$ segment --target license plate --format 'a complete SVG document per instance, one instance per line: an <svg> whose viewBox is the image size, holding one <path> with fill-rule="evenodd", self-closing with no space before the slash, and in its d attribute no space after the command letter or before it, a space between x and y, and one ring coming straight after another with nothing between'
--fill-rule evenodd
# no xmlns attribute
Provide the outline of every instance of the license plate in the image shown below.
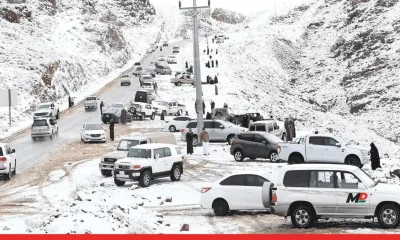
<svg viewBox="0 0 400 240"><path fill-rule="evenodd" d="M140 176L140 173L132 173L132 176Z"/></svg>

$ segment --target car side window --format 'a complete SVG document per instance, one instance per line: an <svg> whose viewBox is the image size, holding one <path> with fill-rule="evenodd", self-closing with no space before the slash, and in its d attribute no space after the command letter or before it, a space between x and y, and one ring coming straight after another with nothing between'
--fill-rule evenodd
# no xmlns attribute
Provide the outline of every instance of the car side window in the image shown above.
<svg viewBox="0 0 400 240"><path fill-rule="evenodd" d="M246 175L246 185L249 186L262 187L264 183L265 182L269 182L268 180L262 177L255 175Z"/></svg>
<svg viewBox="0 0 400 240"><path fill-rule="evenodd" d="M286 187L309 187L310 176L310 172L312 171L306 170L291 170L293 171L288 171L286 172L284 177L283 184Z"/></svg>
<svg viewBox="0 0 400 240"><path fill-rule="evenodd" d="M255 125L251 125L249 130L251 131L255 131Z"/></svg>
<svg viewBox="0 0 400 240"><path fill-rule="evenodd" d="M358 183L361 182L358 178L351 173L347 172L336 172L337 183L337 187L339 188L346 189L358 189Z"/></svg>
<svg viewBox="0 0 400 240"><path fill-rule="evenodd" d="M206 129L210 129L213 128L213 122L207 121L204 122L204 126Z"/></svg>
<svg viewBox="0 0 400 240"><path fill-rule="evenodd" d="M154 158L156 158L157 154L159 154L159 158L164 158L165 157L163 148L158 148L160 149L154 149Z"/></svg>
<svg viewBox="0 0 400 240"><path fill-rule="evenodd" d="M339 142L332 138L327 137L323 138L325 139L325 145L330 146L336 146L337 142L338 144Z"/></svg>
<svg viewBox="0 0 400 240"><path fill-rule="evenodd" d="M263 137L257 134L254 136L254 142L261 143L262 143L267 140Z"/></svg>
<svg viewBox="0 0 400 240"><path fill-rule="evenodd" d="M197 122L190 122L187 126L186 128L193 128L191 129L197 128Z"/></svg>
<svg viewBox="0 0 400 240"><path fill-rule="evenodd" d="M274 125L270 124L268 126L268 132L272 132L273 130L273 126Z"/></svg>
<svg viewBox="0 0 400 240"><path fill-rule="evenodd" d="M164 153L165 157L169 157L172 156L170 148L166 147L165 149L164 147Z"/></svg>
<svg viewBox="0 0 400 240"><path fill-rule="evenodd" d="M317 174L317 188L334 188L335 186L334 181L335 175L334 177L334 172L328 171L318 171Z"/></svg>
<svg viewBox="0 0 400 240"><path fill-rule="evenodd" d="M246 180L245 175L233 175L235 176L231 176L221 182L220 185L233 186L246 186Z"/></svg>
<svg viewBox="0 0 400 240"><path fill-rule="evenodd" d="M257 125L256 127L258 132L259 131L266 132L266 126L264 125Z"/></svg>
<svg viewBox="0 0 400 240"><path fill-rule="evenodd" d="M278 130L279 128L276 122L275 122L273 126L274 130Z"/></svg>
<svg viewBox="0 0 400 240"><path fill-rule="evenodd" d="M182 154L181 149L178 147L174 148L176 149L177 154L180 154L178 155Z"/></svg>
<svg viewBox="0 0 400 240"><path fill-rule="evenodd" d="M310 137L309 140L309 144L316 145L325 145L325 141L324 138L320 137Z"/></svg>
<svg viewBox="0 0 400 240"><path fill-rule="evenodd" d="M140 145L147 144L147 141L142 141L141 140Z"/></svg>
<svg viewBox="0 0 400 240"><path fill-rule="evenodd" d="M239 134L238 137L240 140L249 141L253 141L254 139L254 135L252 134Z"/></svg>

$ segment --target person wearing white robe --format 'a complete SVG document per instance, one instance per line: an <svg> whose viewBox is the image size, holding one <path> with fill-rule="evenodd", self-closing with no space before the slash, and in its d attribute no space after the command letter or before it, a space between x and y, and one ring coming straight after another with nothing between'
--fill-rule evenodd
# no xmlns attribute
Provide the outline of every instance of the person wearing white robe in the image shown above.
<svg viewBox="0 0 400 240"><path fill-rule="evenodd" d="M209 155L210 153L210 152L209 135L207 131L206 131L204 127L203 126L203 130L200 135L200 138L202 142L204 155Z"/></svg>

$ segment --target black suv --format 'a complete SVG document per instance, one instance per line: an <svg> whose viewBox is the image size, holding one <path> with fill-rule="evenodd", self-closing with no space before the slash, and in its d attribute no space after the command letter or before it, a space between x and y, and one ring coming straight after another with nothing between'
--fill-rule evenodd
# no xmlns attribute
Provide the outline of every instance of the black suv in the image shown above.
<svg viewBox="0 0 400 240"><path fill-rule="evenodd" d="M248 127L247 124L249 124L245 122L245 117L248 116L250 117L248 118L254 122L259 121L264 119L262 115L259 113L244 113L246 114L241 114L231 115L226 118L226 121L228 121L237 125L243 126L244 127Z"/></svg>
<svg viewBox="0 0 400 240"><path fill-rule="evenodd" d="M278 144L283 141L274 135L268 133L262 132L247 132L239 134L232 140L232 144L230 150L230 154L233 155L235 160L239 162L243 161L247 157L253 160L259 158L270 159L271 162L278 162L279 158L278 156L277 149Z"/></svg>

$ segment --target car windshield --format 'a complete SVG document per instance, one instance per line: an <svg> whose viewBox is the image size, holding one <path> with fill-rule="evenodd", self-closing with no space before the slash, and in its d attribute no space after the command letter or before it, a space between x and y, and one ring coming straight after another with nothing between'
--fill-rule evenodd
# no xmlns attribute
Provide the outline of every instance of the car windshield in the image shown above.
<svg viewBox="0 0 400 240"><path fill-rule="evenodd" d="M96 97L88 97L87 96L86 101L95 101L96 99Z"/></svg>
<svg viewBox="0 0 400 240"><path fill-rule="evenodd" d="M112 104L112 108L123 108L123 104Z"/></svg>
<svg viewBox="0 0 400 240"><path fill-rule="evenodd" d="M158 105L163 106L167 106L168 104L168 102L162 101L158 102Z"/></svg>
<svg viewBox="0 0 400 240"><path fill-rule="evenodd" d="M85 130L101 130L103 129L101 125L102 124L86 124L85 126Z"/></svg>
<svg viewBox="0 0 400 240"><path fill-rule="evenodd" d="M150 76L144 76L141 78L146 79L152 79L152 77Z"/></svg>
<svg viewBox="0 0 400 240"><path fill-rule="evenodd" d="M130 148L135 146L139 144L139 141L137 140L121 140L117 148L117 150L122 151L128 151Z"/></svg>
<svg viewBox="0 0 400 240"><path fill-rule="evenodd" d="M49 109L50 107L50 105L39 105L38 110L43 109Z"/></svg>
<svg viewBox="0 0 400 240"><path fill-rule="evenodd" d="M364 182L369 187L373 187L378 183L374 181L366 172L359 168L358 168L354 171L355 173L355 174L359 176Z"/></svg>
<svg viewBox="0 0 400 240"><path fill-rule="evenodd" d="M150 83L143 83L143 86L150 86L151 88L152 84Z"/></svg>
<svg viewBox="0 0 400 240"><path fill-rule="evenodd" d="M151 149L142 149L134 148L130 148L129 150L128 157L133 158L143 158L147 159L151 158Z"/></svg>
<svg viewBox="0 0 400 240"><path fill-rule="evenodd" d="M263 136L269 141L267 142L274 143L278 143L283 142L281 139L274 135L270 134L263 134Z"/></svg>
<svg viewBox="0 0 400 240"><path fill-rule="evenodd" d="M47 121L43 119L44 120L35 120L33 124L33 127L39 127L48 126Z"/></svg>

